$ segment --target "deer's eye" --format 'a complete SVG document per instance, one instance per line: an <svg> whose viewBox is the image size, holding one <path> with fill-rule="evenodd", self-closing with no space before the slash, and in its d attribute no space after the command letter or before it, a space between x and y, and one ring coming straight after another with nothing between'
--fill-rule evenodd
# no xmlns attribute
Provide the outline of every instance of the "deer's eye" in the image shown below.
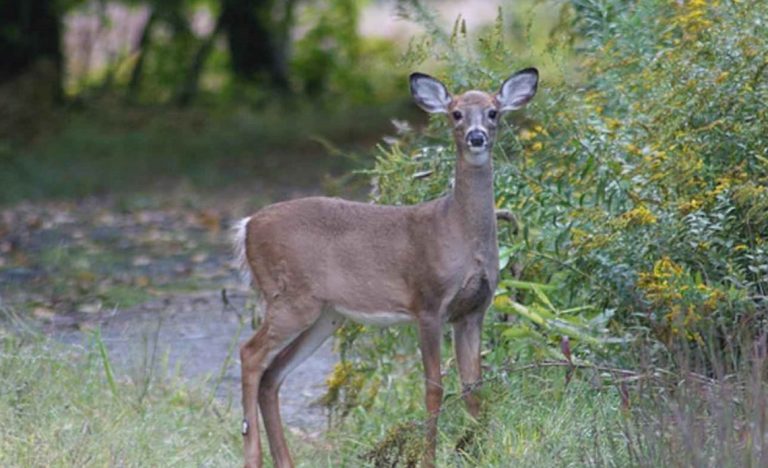
<svg viewBox="0 0 768 468"><path fill-rule="evenodd" d="M488 114L489 119L494 120L495 120L498 114L499 113L495 110L493 109L489 111Z"/></svg>
<svg viewBox="0 0 768 468"><path fill-rule="evenodd" d="M459 111L454 111L452 114L453 117L455 121L461 120L462 116L462 113Z"/></svg>

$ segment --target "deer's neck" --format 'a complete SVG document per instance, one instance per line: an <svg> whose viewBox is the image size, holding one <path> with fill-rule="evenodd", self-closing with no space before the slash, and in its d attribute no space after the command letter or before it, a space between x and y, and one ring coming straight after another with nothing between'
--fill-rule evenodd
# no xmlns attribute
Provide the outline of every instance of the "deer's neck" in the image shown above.
<svg viewBox="0 0 768 468"><path fill-rule="evenodd" d="M490 243L494 248L496 244L496 232L495 207L493 183L493 169L489 153L487 163L480 165L473 165L467 162L459 148L455 176L455 184L452 197L454 208L459 216L463 231L471 238L485 244Z"/></svg>

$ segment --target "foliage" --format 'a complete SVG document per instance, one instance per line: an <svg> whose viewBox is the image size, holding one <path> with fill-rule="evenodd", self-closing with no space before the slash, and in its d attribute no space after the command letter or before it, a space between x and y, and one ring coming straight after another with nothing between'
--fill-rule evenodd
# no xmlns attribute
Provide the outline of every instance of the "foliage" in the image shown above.
<svg viewBox="0 0 768 468"><path fill-rule="evenodd" d="M533 364L513 366L487 372L483 392L484 410L478 420L471 419L462 409L455 372L449 370L440 422L438 464L466 466L762 466L768 456L763 427L768 411L765 404L765 339L755 342L755 358L730 374L707 377L698 372L709 367L705 357L697 353L677 353L665 366L685 370L681 373L646 366L652 353L640 346L633 347L633 363L639 370L623 375L593 368L579 369L563 378L562 370ZM414 416L414 388L422 384L419 372L405 372L387 380L373 406L351 410L344 427L330 434L340 445L340 455L344 465L356 465L361 458L374 466L408 466L418 458L419 445L423 440L423 419ZM726 357L714 357L718 365L726 367Z"/></svg>
<svg viewBox="0 0 768 468"><path fill-rule="evenodd" d="M238 0L187 0L157 1L122 0L114 3L133 8L140 6L149 10L137 45L109 44L112 49L108 62L70 78L68 92L81 98L127 89L127 95L133 102L154 103L179 101L186 91L193 94L184 98L197 97L199 87L204 101L242 102L243 98L257 104L274 101L276 89L283 95L304 95L327 104L378 103L391 101L402 75L390 65L396 61L394 43L388 40L362 37L358 32L358 20L366 0L323 0L297 5L295 0L259 4ZM107 41L104 32L118 31L127 12L109 14L104 5L74 4L68 7L74 13L99 17L101 34L94 41ZM203 35L192 27L196 16L214 22L212 31ZM216 41L224 35L229 41ZM251 16L243 19L244 11ZM94 43L80 46L93 47Z"/></svg>
<svg viewBox="0 0 768 468"><path fill-rule="evenodd" d="M486 406L479 420L473 420L463 409L456 376L451 370L446 382L446 394L440 419L437 464L443 466L591 466L589 460L603 460L610 466L627 466L628 454L620 450L612 451L623 417L619 394L611 387L594 388L585 377L566 385L560 372L549 369L534 369L527 373L493 374L483 389ZM353 409L343 427L329 436L340 445L341 465L359 465L363 460L370 466L416 466L422 452L423 436L423 419L413 415L420 412L422 402L415 398L413 389L422 385L420 372L405 372L387 380L376 401L369 409Z"/></svg>
<svg viewBox="0 0 768 468"><path fill-rule="evenodd" d="M308 28L304 35L296 41L292 61L293 78L297 87L309 97L322 100L326 103L344 101L361 103L384 102L393 98L400 90L401 73L390 66L396 59L395 47L391 41L362 37L357 30L361 11L368 2L359 0L328 0L307 4L297 22L299 26Z"/></svg>
<svg viewBox="0 0 768 468"><path fill-rule="evenodd" d="M583 65L590 84L587 90L570 89L557 92L557 101L547 100L545 106L555 104L537 117L544 130L524 139L522 157L530 160L530 171L521 173L532 182L522 189L530 200L558 211L550 225L559 237L534 236L537 255L550 256L572 271L588 272L588 276L568 274L562 279L571 300L616 309L619 324L647 327L653 337L669 344L677 338L701 341L701 334L714 328L725 341L734 329L748 324L759 327L766 309L766 274L765 237L768 232L768 147L763 136L767 116L761 103L768 97L765 55L767 9L758 2L684 2L639 1L622 10L617 3L602 25L587 26ZM552 272L558 264L533 258L530 266ZM536 243L556 240L548 246Z"/></svg>
<svg viewBox="0 0 768 468"><path fill-rule="evenodd" d="M690 361L669 357L693 352L702 374L719 373L726 393L736 388L752 392L752 372L740 372L755 355L742 347L765 333L765 314L768 310L768 141L764 137L768 96L768 8L761 2L624 0L560 2L562 24L553 26L555 56L578 56L575 71L544 66L538 95L522 115L510 115L495 147L496 206L515 213L516 226L500 223L501 282L485 328L484 363L503 376L510 363L546 359L585 364L610 361L628 366L658 366L684 373ZM623 434L623 447L595 453L595 464L677 464L696 451L719 457L711 448L719 430L730 425L747 428L762 417L762 405L714 410L719 398L698 398L696 383L681 384L685 392L678 397L673 383L648 389L655 397L639 402L635 412L612 428L594 429ZM357 433L370 434L374 454L405 456L406 422L413 411L424 411L419 396L403 389L419 385L420 374L414 329L400 328L365 333L342 331L341 339L355 373L366 376L391 376L377 383L377 399L366 402L365 415L377 414L376 407L395 413L390 434L368 426L355 410L345 409ZM437 62L436 74L452 91L471 87L492 90L514 70L538 63L515 51L501 13L494 27L472 38L459 18L450 34L442 31L430 11L416 2L400 2L404 10L427 28L427 37L412 42L406 63ZM373 176L375 202L409 205L447 193L452 174L454 154L446 121L438 116L422 131L397 121L398 135L379 146ZM742 460L756 460L763 455L732 439L720 448ZM518 419L509 418L496 433L514 433ZM509 464L509 460L479 458L472 465ZM738 374L744 386L727 387L728 373ZM450 389L457 379L451 368L445 381ZM705 407L712 418L694 422ZM678 433L657 429L672 422ZM739 393L741 401L753 401L752 393ZM675 444L687 444L687 451L676 451ZM355 385L363 390L367 384L356 378ZM522 403L497 404L497 410Z"/></svg>
<svg viewBox="0 0 768 468"><path fill-rule="evenodd" d="M379 107L351 106L320 110L310 104L300 105L287 109L280 105L272 105L257 112L246 106L217 110L202 108L180 110L171 108L127 108L108 100L100 108L56 113L51 119L47 132L28 144L0 143L0 204L26 199L81 197L107 193L118 195L129 192L172 188L190 184L199 190L209 190L237 186L252 186L256 177L262 177L272 188L320 185L325 174L336 174L358 163L354 157L334 157L340 147L350 155L360 150L367 141L388 125L388 115L400 107L400 102ZM281 169L292 164L297 170L286 172Z"/></svg>
<svg viewBox="0 0 768 468"><path fill-rule="evenodd" d="M766 238L768 231L768 147L763 136L766 125L766 30L767 9L759 2L668 2L652 0L618 1L597 2L575 1L563 11L563 21L574 21L574 34L557 54L566 54L571 43L580 58L578 72L548 75L544 69L541 89L522 120L505 129L496 145L496 197L498 207L513 211L520 223L517 234L504 225L499 228L503 269L495 310L519 317L514 323L500 322L491 328L491 339L512 338L503 346L509 356L527 350L535 355L560 355L553 345L568 335L582 359L601 352L607 344L645 336L671 346L677 341L702 345L704 336L726 344L735 329L761 325L767 305L768 265ZM501 13L496 25L476 40L468 36L460 20L451 34L441 33L427 11L409 1L418 20L425 22L430 35L421 46L412 46L410 57L417 61L433 59L446 67L437 74L453 89L492 89L515 69L537 64L519 60L508 43ZM443 119L434 119L423 133L407 132L382 148L374 174L378 189L376 201L387 203L413 203L445 193L452 170L453 149ZM421 171L431 171L431 177L413 178Z"/></svg>

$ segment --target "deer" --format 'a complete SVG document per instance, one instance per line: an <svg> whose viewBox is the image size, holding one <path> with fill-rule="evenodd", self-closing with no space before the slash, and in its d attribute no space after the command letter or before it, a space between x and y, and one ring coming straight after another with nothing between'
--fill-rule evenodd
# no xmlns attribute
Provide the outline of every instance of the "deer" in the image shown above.
<svg viewBox="0 0 768 468"><path fill-rule="evenodd" d="M482 407L475 388L481 379L481 336L483 320L498 284L499 266L493 180L492 150L502 114L524 107L535 95L538 84L538 70L529 67L509 76L494 95L473 89L453 96L440 80L422 73L410 74L410 91L417 105L429 114L446 114L452 125L456 152L454 185L446 196L411 206L378 205L327 197L310 197L274 203L239 221L234 228L234 248L247 283L260 294L262 321L257 331L240 346L245 467L262 467L259 421L260 414L275 467L294 467L283 432L279 406L279 389L287 374L314 352L347 319L368 325L387 326L411 322L417 327L424 374L426 411L423 466L434 467L438 421L443 395L441 368L442 327L446 322L452 325L455 357L468 413L476 419Z"/></svg>

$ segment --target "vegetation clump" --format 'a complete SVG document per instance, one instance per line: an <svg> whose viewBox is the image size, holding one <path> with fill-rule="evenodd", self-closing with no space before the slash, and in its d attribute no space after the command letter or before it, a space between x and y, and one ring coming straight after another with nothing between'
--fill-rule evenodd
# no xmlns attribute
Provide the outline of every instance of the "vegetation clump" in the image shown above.
<svg viewBox="0 0 768 468"><path fill-rule="evenodd" d="M561 22L572 27L566 41L559 34L565 26L552 29L550 38L564 55L580 57L574 71L544 68L543 92L528 114L529 120L512 122L519 131L503 132L496 149L496 196L498 208L512 211L521 223L517 234L500 225L503 274L496 310L520 316L520 308L510 309L504 295L527 307L529 320L506 322L502 327L525 327L534 347L559 342L558 336L565 335L561 320L574 329L570 337L592 349L585 353L600 352L601 346L647 338L672 347L672 341L728 340L736 331L751 327L758 336L766 313L768 282L768 143L763 136L768 117L764 104L768 96L766 61L766 9L754 2L665 2L653 0L598 2L563 2ZM410 203L440 195L451 176L450 145L443 122L435 120L421 133L411 131L382 147L374 173L377 184L376 200L385 203ZM501 14L496 26L476 41L465 33L460 21L451 35L430 30L428 56L445 65L445 79L459 86L470 83L482 89L501 79L521 60L497 61L496 57L515 57L514 43L507 38ZM429 17L415 15L430 26ZM423 172L431 174L423 179L414 175ZM416 62L426 58L413 53Z"/></svg>
<svg viewBox="0 0 768 468"><path fill-rule="evenodd" d="M442 31L436 18L417 2L400 2L405 12L425 26L428 36L412 43L407 59L417 64L428 60L441 65L436 75L454 87L489 89L517 67L537 64L542 71L543 87L524 120L509 119L516 131L502 132L495 149L496 207L514 213L518 226L499 225L502 277L485 336L485 365L503 375L517 364L543 362L568 368L566 383L586 378L595 388L614 387L624 416L568 426L617 436L622 444L595 445L590 464L686 464L689 455L705 464L713 460L761 464L763 452L744 439L713 449L718 427L758 425L766 410L749 396L763 388L760 351L765 336L768 305L768 145L766 138L768 90L768 10L761 2L628 0L561 2L561 18L540 37L532 26L523 41L509 35L504 15L478 37L471 36L460 18L451 33ZM452 175L452 148L444 121L435 119L422 131L398 124L398 135L380 147L374 175L376 202L407 205L444 194ZM417 355L411 329L380 330L353 351L379 373L397 356ZM378 396L404 400L405 382L384 382ZM525 52L545 41L555 60L532 58ZM475 462L484 464L499 454L489 448ZM513 432L520 424L511 419L495 422ZM656 431L665 420L671 429ZM518 453L505 442L503 450Z"/></svg>

